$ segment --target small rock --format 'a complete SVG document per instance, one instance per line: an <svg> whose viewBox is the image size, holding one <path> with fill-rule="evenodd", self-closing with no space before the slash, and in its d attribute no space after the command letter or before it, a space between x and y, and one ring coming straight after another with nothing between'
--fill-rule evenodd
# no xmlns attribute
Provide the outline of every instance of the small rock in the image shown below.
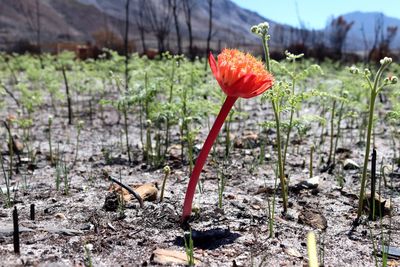
<svg viewBox="0 0 400 267"><path fill-rule="evenodd" d="M230 201L231 205L239 209L239 210L243 210L242 211L246 209L246 206L244 204L240 203L237 201L231 201L231 203Z"/></svg>
<svg viewBox="0 0 400 267"><path fill-rule="evenodd" d="M299 191L305 189L316 189L319 185L320 178L319 176L315 176L313 177L308 179L304 181L302 181L298 183L293 186L292 186L289 188L293 191Z"/></svg>
<svg viewBox="0 0 400 267"><path fill-rule="evenodd" d="M111 230L116 231L115 227L110 223L108 221L107 225Z"/></svg>
<svg viewBox="0 0 400 267"><path fill-rule="evenodd" d="M265 194L263 193L272 194L274 191L274 189L269 187L260 186L255 193L256 195L259 194Z"/></svg>
<svg viewBox="0 0 400 267"><path fill-rule="evenodd" d="M290 256L296 257L297 258L301 258L303 257L299 251L294 248L293 248L287 247L289 248L285 248L284 251L284 252Z"/></svg>
<svg viewBox="0 0 400 267"><path fill-rule="evenodd" d="M118 195L116 192L111 192L106 195L105 200L103 207L105 211L115 211L118 209L119 201L120 203Z"/></svg>
<svg viewBox="0 0 400 267"><path fill-rule="evenodd" d="M345 170L355 170L360 169L360 166L354 161L350 159L346 159L343 164Z"/></svg>
<svg viewBox="0 0 400 267"><path fill-rule="evenodd" d="M111 174L112 171L111 168L112 167L106 166L102 169L102 174L104 179L108 179Z"/></svg>
<svg viewBox="0 0 400 267"><path fill-rule="evenodd" d="M378 217L379 217L381 210L383 213L383 215L389 215L393 207L391 201L383 198L377 193L375 193L375 216ZM367 193L365 196L364 204L364 208L368 210L368 211L371 209L372 205L372 197L370 193Z"/></svg>
<svg viewBox="0 0 400 267"><path fill-rule="evenodd" d="M30 159L27 157L21 157L20 161L22 164L26 164L30 163Z"/></svg>
<svg viewBox="0 0 400 267"><path fill-rule="evenodd" d="M302 211L301 211L298 217L299 224L300 223L306 224L314 228L325 230L327 227L327 221L325 217L321 214L318 212L311 209L306 209Z"/></svg>
<svg viewBox="0 0 400 267"><path fill-rule="evenodd" d="M256 148L258 145L258 134L251 132L246 132L241 136L235 139L234 143L234 147L236 148L240 148L251 149Z"/></svg>
<svg viewBox="0 0 400 267"><path fill-rule="evenodd" d="M173 145L168 148L169 159L172 160L181 160L181 145L180 145L176 144L178 145Z"/></svg>
<svg viewBox="0 0 400 267"><path fill-rule="evenodd" d="M134 189L140 195L144 202L145 201L155 201L157 198L158 193L158 189L156 188L155 184L151 183L146 183L148 184L144 184Z"/></svg>
<svg viewBox="0 0 400 267"><path fill-rule="evenodd" d="M54 216L55 218L65 220L67 219L65 215L62 213L56 213Z"/></svg>
<svg viewBox="0 0 400 267"><path fill-rule="evenodd" d="M344 154L342 153L351 154L352 152L353 151L347 148L342 147L338 147L335 152L339 154Z"/></svg>

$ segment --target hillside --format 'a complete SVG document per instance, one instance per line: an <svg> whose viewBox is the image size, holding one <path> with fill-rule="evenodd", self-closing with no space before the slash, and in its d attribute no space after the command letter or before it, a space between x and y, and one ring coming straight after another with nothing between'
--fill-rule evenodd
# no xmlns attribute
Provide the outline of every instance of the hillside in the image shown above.
<svg viewBox="0 0 400 267"><path fill-rule="evenodd" d="M40 35L44 50L57 43L73 42L94 44L100 39L107 43L111 39L120 43L124 32L125 8L126 0L39 0L39 8L41 31ZM214 0L213 21L212 48L217 49L224 47L237 47L251 50L260 49L260 44L256 37L249 32L249 28L253 25L268 20L271 26L272 44L272 49L282 51L292 43L298 42L302 34L299 30L271 21L252 11L244 9L229 0ZM36 45L37 31L36 0L0 0L0 49L14 49L29 42ZM400 19L388 17L380 13L370 13L355 12L342 15L347 22L355 21L347 37L345 47L346 51L357 52L371 48L375 39L375 26L377 19L381 18L385 31L387 26L395 26L400 27ZM195 0L192 16L194 47L201 50L205 49L208 30L208 0ZM130 13L130 37L131 43L138 52L142 50L141 40L136 21L139 16L140 10L144 10L143 5L143 0L131 0ZM171 16L169 27L169 34L165 41L167 49L175 51L177 47L175 27ZM155 33L151 28L147 17L146 20L145 39L147 49L157 48ZM179 18L179 23L184 49L187 50L188 44L188 30L183 12L181 10ZM154 16L161 17L165 12L167 0L156 0ZM329 45L329 25L324 29L312 32L316 37L321 36ZM392 44L392 48L400 48L400 34L397 34ZM364 29L366 41L365 43L361 28Z"/></svg>
<svg viewBox="0 0 400 267"><path fill-rule="evenodd" d="M40 6L41 37L43 43L72 41L85 42L94 42L93 35L101 31L111 31L118 36L122 35L124 27L125 11L125 0L40 0ZM229 0L217 0L214 4L214 14L213 37L214 45L229 46L254 43L256 39L249 31L250 26L268 20L254 12L241 8ZM35 0L0 0L0 47L11 46L21 40L30 40L35 43L36 20L36 11ZM197 0L193 9L192 21L195 46L204 46L208 31L208 7L207 0ZM136 43L138 50L140 41L138 30L135 22L141 7L139 0L132 0L130 11L131 22L130 27L130 36ZM175 48L175 35L173 20L171 19L170 26L171 30L168 39L169 48ZM183 13L180 13L180 28L185 42L187 38L187 29ZM154 46L155 37L151 30L147 28L145 37L150 47ZM163 12L164 6L159 5L156 14ZM277 23L271 22L271 28Z"/></svg>

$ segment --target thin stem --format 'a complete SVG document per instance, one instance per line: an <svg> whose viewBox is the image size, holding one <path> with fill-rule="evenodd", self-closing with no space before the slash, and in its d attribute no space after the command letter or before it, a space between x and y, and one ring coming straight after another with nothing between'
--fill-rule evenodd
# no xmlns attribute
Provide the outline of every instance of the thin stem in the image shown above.
<svg viewBox="0 0 400 267"><path fill-rule="evenodd" d="M170 174L170 170L171 171L169 167L167 166L165 166L164 169L164 177L161 190L160 198L160 202L162 202L164 197L164 193L167 179Z"/></svg>
<svg viewBox="0 0 400 267"><path fill-rule="evenodd" d="M266 67L269 73L271 71L270 60L269 47L267 41L267 36L265 35L263 36L262 37L262 41L264 52L266 64Z"/></svg>
<svg viewBox="0 0 400 267"><path fill-rule="evenodd" d="M281 184L281 193L282 195L284 212L287 212L287 203L286 184L283 165L281 144L280 121L280 116L278 108L279 106L279 100L277 104L273 98L272 100L272 104L275 118L277 134L277 138L278 160L278 164L279 176ZM271 72L270 58L268 42L268 36L263 34L262 39L262 43L263 45L266 64L267 72Z"/></svg>
<svg viewBox="0 0 400 267"><path fill-rule="evenodd" d="M312 144L311 148L310 153L309 171L309 178L312 178L313 176L313 156L315 148Z"/></svg>
<svg viewBox="0 0 400 267"><path fill-rule="evenodd" d="M335 141L334 150L332 151L336 151L341 133L341 123L343 114L344 102L345 101L342 101L340 107L338 117L337 125L337 129L336 133L337 135ZM334 153L333 156L333 165L335 165L336 161L336 153Z"/></svg>
<svg viewBox="0 0 400 267"><path fill-rule="evenodd" d="M333 103L331 115L330 135L330 146L328 160L328 165L330 164L332 159L332 154L335 152L333 151L334 145L334 123L336 107L336 100L334 100Z"/></svg>
<svg viewBox="0 0 400 267"><path fill-rule="evenodd" d="M373 86L371 91L370 100L369 116L367 132L366 149L364 157L364 161L360 192L359 197L359 202L357 215L357 219L361 218L363 207L364 197L365 191L368 162L370 151L373 122L374 108L376 97L382 88L378 86L384 70L390 63L389 64L385 64L380 67L375 77ZM369 80L368 76L367 78L368 82Z"/></svg>
<svg viewBox="0 0 400 267"><path fill-rule="evenodd" d="M129 140L128 123L127 105L128 104L124 102L123 105L124 124L124 128L126 145L128 157L129 164L130 163L132 162L131 155Z"/></svg>
<svg viewBox="0 0 400 267"><path fill-rule="evenodd" d="M371 97L369 113L369 119L367 132L366 149L364 159L363 172L361 181L361 185L359 197L359 203L357 215L357 218L360 218L362 214L364 198L365 189L367 172L368 162L370 151L371 140L372 132L372 124L374 108L375 103L376 95L374 91L371 91Z"/></svg>
<svg viewBox="0 0 400 267"><path fill-rule="evenodd" d="M51 166L52 165L54 164L53 155L52 147L51 132L51 126L52 124L49 120L49 141L48 139L49 143L49 147L50 159Z"/></svg>
<svg viewBox="0 0 400 267"><path fill-rule="evenodd" d="M63 64L62 68L61 68L64 81L66 93L67 98L68 114L68 124L71 125L72 125L73 115L71 99L69 87L68 81L66 73L65 67Z"/></svg>
<svg viewBox="0 0 400 267"><path fill-rule="evenodd" d="M182 215L181 220L186 221L190 216L192 208L192 204L197 184L199 180L200 174L207 159L207 157L216 138L224 122L230 111L237 99L237 97L227 96L227 97L211 129L200 153L196 161L196 163L190 178L184 202Z"/></svg>
<svg viewBox="0 0 400 267"><path fill-rule="evenodd" d="M272 101L272 103L276 124L277 136L277 140L278 160L278 165L279 175L281 186L281 193L283 201L283 206L284 212L287 212L287 200L285 174L284 175L283 161L281 143L280 122L279 115L279 111L275 102L276 101Z"/></svg>
<svg viewBox="0 0 400 267"><path fill-rule="evenodd" d="M292 102L291 105L290 117L288 130L285 142L284 153L283 161L283 165L284 167L286 166L287 152L288 147L290 138L291 131L293 127L293 120L295 108L295 103ZM294 97L295 95L296 75L295 77L296 68L295 59L293 59L292 62L293 68L293 72L291 76L292 80L291 97Z"/></svg>

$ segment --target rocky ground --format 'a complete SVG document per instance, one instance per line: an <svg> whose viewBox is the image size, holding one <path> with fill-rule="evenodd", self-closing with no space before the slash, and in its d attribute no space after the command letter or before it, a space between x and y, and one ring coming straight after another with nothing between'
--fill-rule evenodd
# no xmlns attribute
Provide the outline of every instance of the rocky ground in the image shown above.
<svg viewBox="0 0 400 267"><path fill-rule="evenodd" d="M138 123L131 123L130 134L134 154L133 164L129 163L120 143L120 125L116 124L116 114L109 110L105 122L97 118L92 125L86 121L82 130L77 161L73 167L77 130L76 126L69 126L65 117L55 116L52 130L54 146L67 163L69 186L67 194L63 182L56 191L57 170L48 161L47 120L50 109L44 108L35 119L35 125L32 131L37 158L35 166L29 166L29 162L23 162L12 181L12 198L19 211L21 252L19 256L13 253L12 208L4 208L5 201L1 199L0 222L0 266L89 266L90 262L95 266L142 266L169 264L184 264L186 260L184 241L185 232L179 222L182 205L189 174L188 166L177 161L179 152L178 141L170 150L168 163L171 167L163 202L159 201L161 184L164 177L163 169L152 169L141 160ZM207 266L306 266L308 262L306 236L309 231L314 231L317 235L321 263L327 266L375 266L375 261L382 262L382 258L374 255L374 248L379 255L381 240L390 236L390 246L400 247L400 234L399 195L400 181L399 166L387 169L387 178L391 178L392 189L383 188L381 194L386 200L386 209L391 210L391 216L385 215L382 220L373 221L363 220L356 228L353 224L357 210L360 168L363 157L364 146L351 140L357 129L344 129L337 156L339 163L333 172L322 171L328 150L328 141L321 147L316 149L314 160L314 178L309 181L309 148L317 141L318 129L312 129L301 142L296 137L289 150L286 171L290 178L289 206L288 214L283 215L279 187L276 192L276 211L273 237L269 235L268 200L272 201L274 186L275 153L272 144L268 144L264 164L258 164L260 138L256 121L261 120L265 111L256 110L257 105L249 105L250 120L233 124L234 145L228 161L223 160L223 144L217 147L217 156L209 158L202 174L203 192L197 193L194 203L197 210L190 223L194 245L194 254L198 265ZM109 175L139 190L137 186L151 184L141 189L148 198L142 209L136 200L125 194L126 203L119 202L117 193L111 192L112 183L107 179ZM393 158L389 132L385 131L376 136L379 163L383 157L386 165ZM218 208L218 176L221 172L226 176L226 184L222 200L222 208ZM3 128L2 138L5 163L9 160L5 141L6 134ZM202 130L196 143L201 145L207 133ZM30 220L30 205L35 204L35 220ZM391 266L400 266L400 259L390 259ZM269 139L274 140L275 134L270 130ZM3 190L5 186L2 176L0 185ZM22 160L27 157L26 150L21 155ZM340 176L343 183L340 187Z"/></svg>

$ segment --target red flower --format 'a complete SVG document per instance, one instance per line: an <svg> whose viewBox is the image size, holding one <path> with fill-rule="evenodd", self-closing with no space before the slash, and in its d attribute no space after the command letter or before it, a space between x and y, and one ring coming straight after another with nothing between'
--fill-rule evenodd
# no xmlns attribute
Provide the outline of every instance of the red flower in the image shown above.
<svg viewBox="0 0 400 267"><path fill-rule="evenodd" d="M265 69L263 63L249 54L245 54L237 50L224 49L218 57L218 64L215 60L212 54L209 55L209 63L212 71L219 84L227 97L211 129L200 153L196 161L196 163L190 178L185 197L182 216L182 221L187 220L190 216L192 208L192 202L201 171L207 159L210 150L227 116L238 97L246 98L250 98L261 94L273 86L274 79L272 75Z"/></svg>
<svg viewBox="0 0 400 267"><path fill-rule="evenodd" d="M218 55L218 63L210 52L209 62L212 72L225 94L229 96L247 98L254 97L261 94L273 86L274 78L265 68L262 62L258 60L250 54L246 54L235 49L224 49L221 54Z"/></svg>

